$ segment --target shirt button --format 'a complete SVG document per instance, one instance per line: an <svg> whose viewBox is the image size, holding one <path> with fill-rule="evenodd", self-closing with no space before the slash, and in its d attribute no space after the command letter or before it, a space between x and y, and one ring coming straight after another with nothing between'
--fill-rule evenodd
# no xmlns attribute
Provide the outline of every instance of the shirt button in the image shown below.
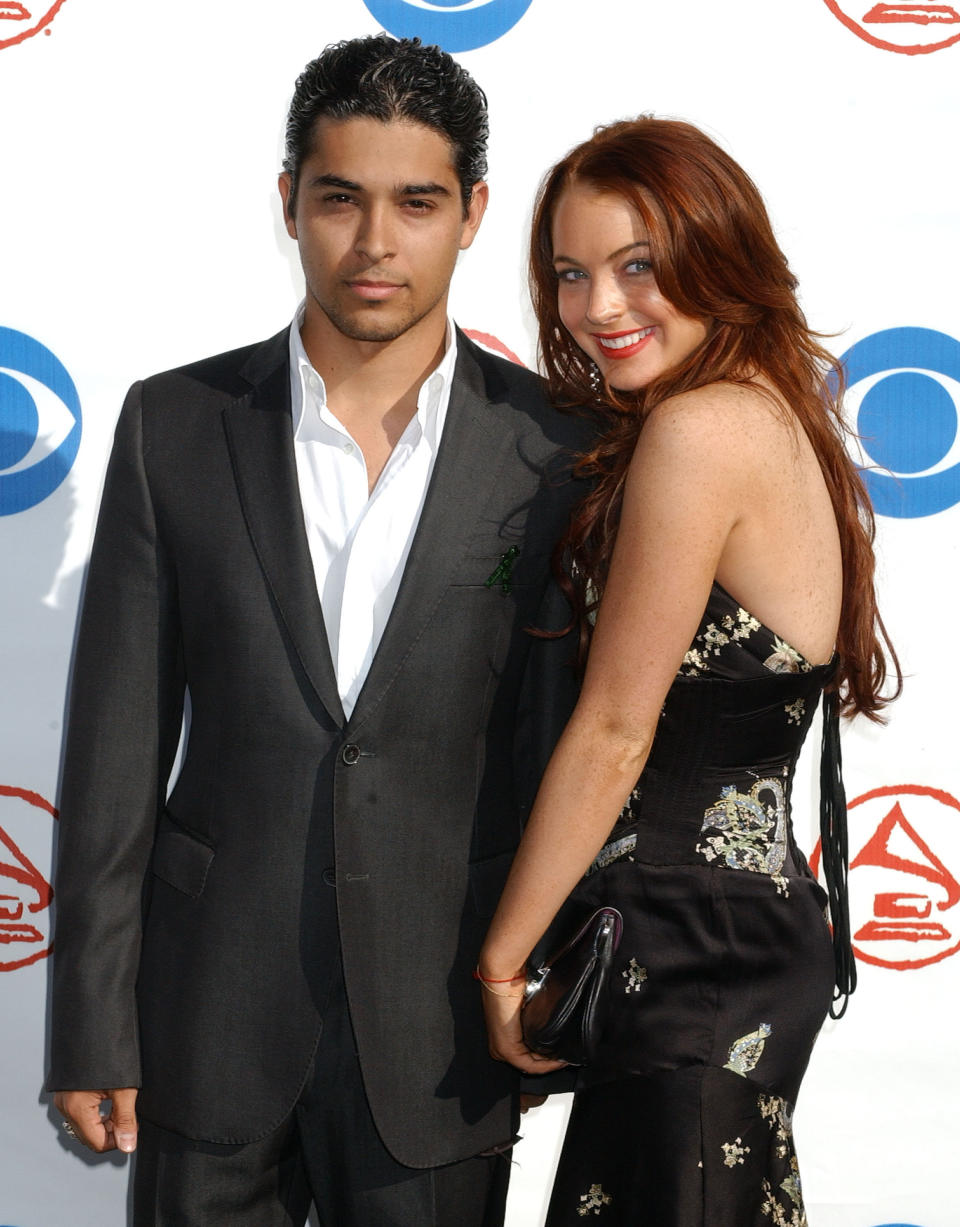
<svg viewBox="0 0 960 1227"><path fill-rule="evenodd" d="M346 441L342 446L342 450L345 455L351 455L354 451L354 446L352 442Z"/></svg>
<svg viewBox="0 0 960 1227"><path fill-rule="evenodd" d="M341 755L342 762L347 765L355 765L359 760L361 753L359 746L355 744L349 743L342 748Z"/></svg>

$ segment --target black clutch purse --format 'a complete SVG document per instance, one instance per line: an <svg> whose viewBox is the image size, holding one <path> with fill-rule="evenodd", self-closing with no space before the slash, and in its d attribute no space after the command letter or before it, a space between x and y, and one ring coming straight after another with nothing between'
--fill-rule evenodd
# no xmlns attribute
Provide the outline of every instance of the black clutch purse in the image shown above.
<svg viewBox="0 0 960 1227"><path fill-rule="evenodd" d="M528 980L521 1015L524 1042L531 1051L576 1065L589 1064L594 1057L609 1005L608 983L612 962L622 935L623 921L621 913L614 907L603 907L596 910L555 953L541 962L534 958L527 967Z"/></svg>

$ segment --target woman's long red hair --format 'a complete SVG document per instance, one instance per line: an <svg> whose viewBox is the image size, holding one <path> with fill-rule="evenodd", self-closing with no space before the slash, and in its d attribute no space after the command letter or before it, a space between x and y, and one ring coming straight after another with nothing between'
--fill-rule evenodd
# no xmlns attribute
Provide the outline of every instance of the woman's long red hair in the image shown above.
<svg viewBox="0 0 960 1227"><path fill-rule="evenodd" d="M595 594L602 593L616 533L625 476L646 413L667 397L721 380L741 382L762 374L774 385L803 428L819 460L838 523L842 550L843 592L837 643L839 662L835 680L842 711L878 719L882 706L899 693L902 675L878 611L874 583L874 517L865 488L845 446L848 434L841 412L842 372L808 327L796 299L796 282L776 241L762 198L749 176L703 132L683 122L643 117L603 127L555 166L541 185L533 217L530 265L531 293L538 320L541 361L555 403L586 407L602 421L600 435L578 463L578 474L595 478L590 493L577 508L560 549L579 582L567 585L585 638L587 613ZM553 217L560 194L574 180L618 194L636 208L648 232L654 274L662 294L685 315L715 321L706 340L678 366L638 393L598 392L591 382L591 364L560 320L552 244ZM884 697L888 654L896 681L895 691Z"/></svg>

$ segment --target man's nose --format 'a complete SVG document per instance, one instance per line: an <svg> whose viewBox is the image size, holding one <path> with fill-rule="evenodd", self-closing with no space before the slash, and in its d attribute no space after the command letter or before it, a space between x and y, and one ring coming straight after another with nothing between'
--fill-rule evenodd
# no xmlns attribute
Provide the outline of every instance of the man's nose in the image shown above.
<svg viewBox="0 0 960 1227"><path fill-rule="evenodd" d="M375 205L365 210L355 238L355 250L372 263L376 263L395 254L389 210Z"/></svg>

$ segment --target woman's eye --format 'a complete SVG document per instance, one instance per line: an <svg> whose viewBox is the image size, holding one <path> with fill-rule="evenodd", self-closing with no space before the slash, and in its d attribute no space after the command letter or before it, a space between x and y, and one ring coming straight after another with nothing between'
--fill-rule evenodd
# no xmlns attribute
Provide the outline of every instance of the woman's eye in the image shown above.
<svg viewBox="0 0 960 1227"><path fill-rule="evenodd" d="M643 258L637 258L629 262L626 266L626 271L633 273L645 273L651 271L652 267L650 260Z"/></svg>
<svg viewBox="0 0 960 1227"><path fill-rule="evenodd" d="M581 270L569 268L565 269L557 269L557 275L558 281L570 283L583 279L586 275Z"/></svg>

